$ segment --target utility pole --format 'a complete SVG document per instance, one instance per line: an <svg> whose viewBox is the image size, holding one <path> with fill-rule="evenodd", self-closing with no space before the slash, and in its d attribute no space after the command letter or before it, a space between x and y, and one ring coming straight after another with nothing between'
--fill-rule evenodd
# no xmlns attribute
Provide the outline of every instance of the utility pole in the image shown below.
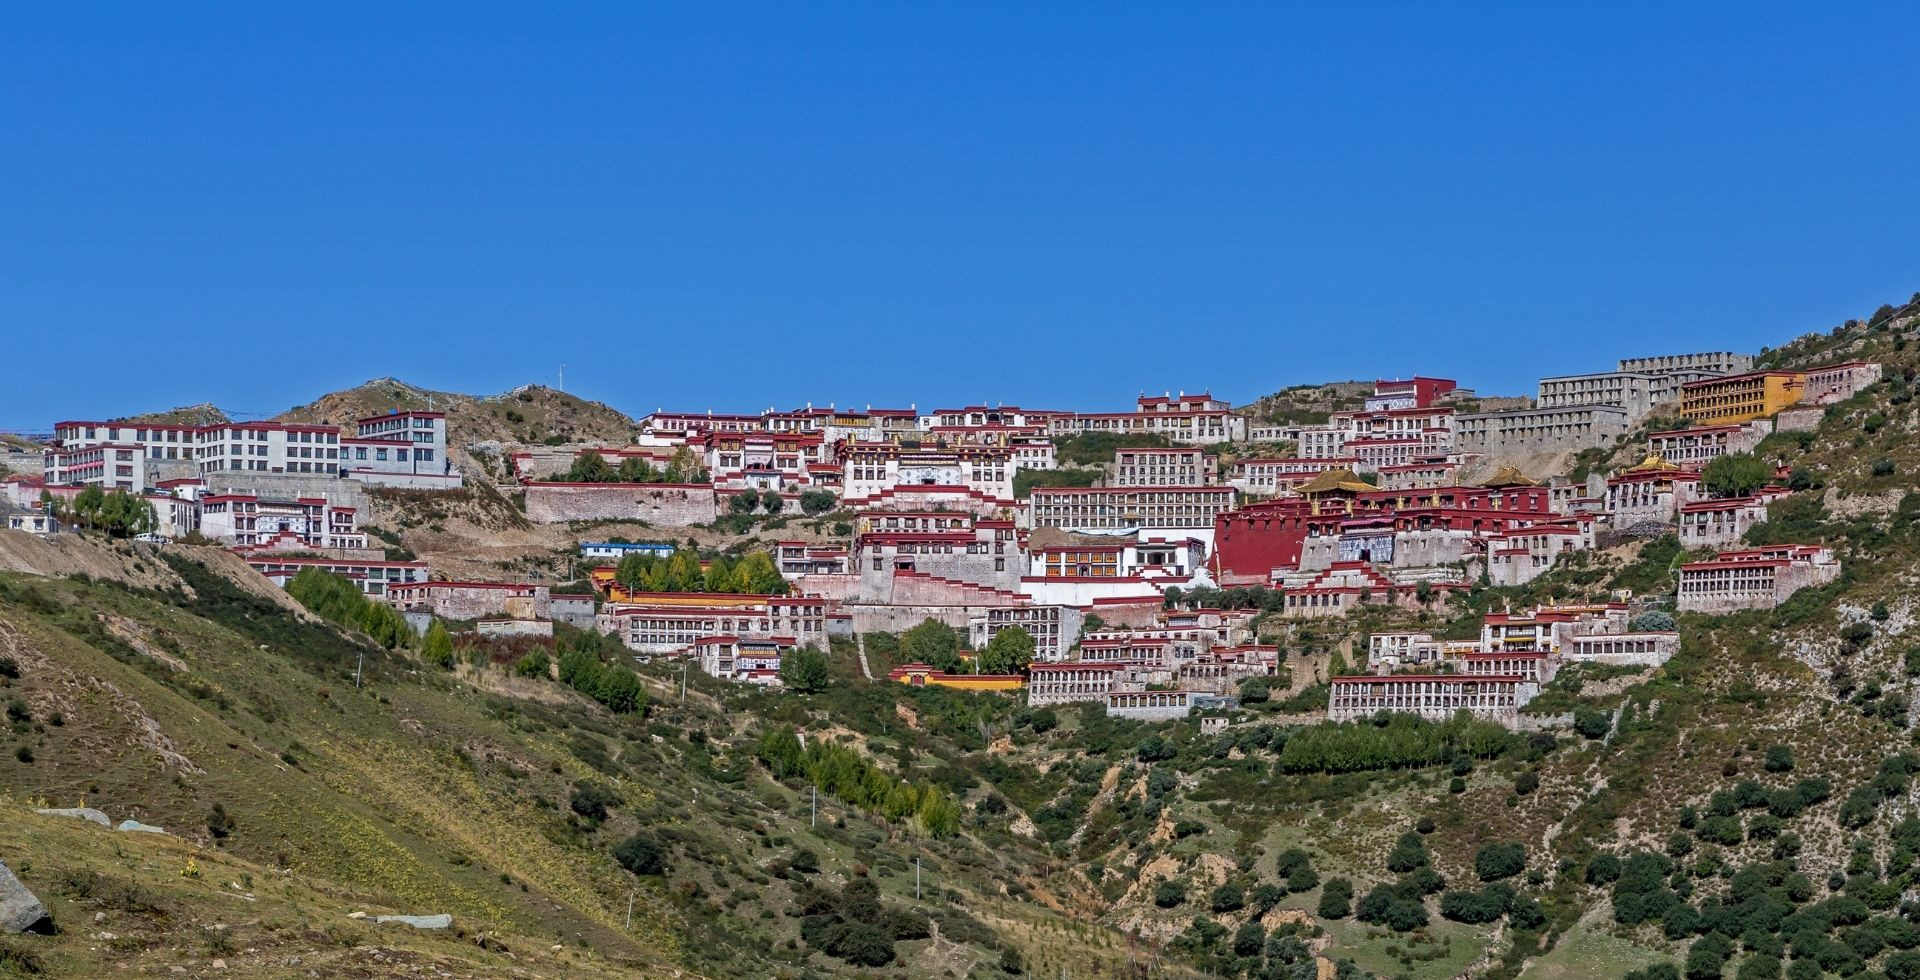
<svg viewBox="0 0 1920 980"><path fill-rule="evenodd" d="M360 650L358 654L355 677L355 682L356 690L360 689L362 685L362 681L364 662L364 650Z"/></svg>
<svg viewBox="0 0 1920 980"><path fill-rule="evenodd" d="M557 388L558 391L564 393L564 363L559 364Z"/></svg>
<svg viewBox="0 0 1920 980"><path fill-rule="evenodd" d="M916 855L915 864L915 897L917 902L921 899L921 859L919 855Z"/></svg>
<svg viewBox="0 0 1920 980"><path fill-rule="evenodd" d="M634 900L634 892L630 889L626 918L625 930L630 932L631 928L631 922Z"/></svg>
<svg viewBox="0 0 1920 980"><path fill-rule="evenodd" d="M810 811L810 828L817 826L817 785L810 787L811 794Z"/></svg>
<svg viewBox="0 0 1920 980"><path fill-rule="evenodd" d="M684 704L686 698L688 661L683 659L683 667L680 694L680 703Z"/></svg>

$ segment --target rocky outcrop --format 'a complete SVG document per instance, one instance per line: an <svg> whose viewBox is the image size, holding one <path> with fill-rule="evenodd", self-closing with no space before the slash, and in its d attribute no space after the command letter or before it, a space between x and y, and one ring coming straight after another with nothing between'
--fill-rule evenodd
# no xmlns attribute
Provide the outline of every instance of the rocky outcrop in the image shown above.
<svg viewBox="0 0 1920 980"><path fill-rule="evenodd" d="M15 934L25 932L49 933L53 931L53 923L47 909L33 893L25 887L4 863L0 863L0 934Z"/></svg>
<svg viewBox="0 0 1920 980"><path fill-rule="evenodd" d="M34 810L35 814L50 816L84 819L97 823L104 827L112 827L110 819L104 812L91 808L78 807L74 808L46 808Z"/></svg>

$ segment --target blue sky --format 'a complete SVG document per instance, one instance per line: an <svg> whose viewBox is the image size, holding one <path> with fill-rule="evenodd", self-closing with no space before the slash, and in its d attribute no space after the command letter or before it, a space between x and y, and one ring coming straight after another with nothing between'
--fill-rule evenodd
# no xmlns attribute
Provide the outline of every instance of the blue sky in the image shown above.
<svg viewBox="0 0 1920 980"><path fill-rule="evenodd" d="M1757 349L1920 290L1911 217L1920 211L1911 5L1123 4L274 4L96 5L14 5L0 22L0 354L0 429L210 400L232 410L272 412L376 375L483 394L566 372L567 389L629 410L998 401L1048 407L1123 408L1139 390L1206 389L1239 402L1296 382L1418 373L1452 376L1485 392L1525 393L1537 376L1605 368L1617 357L1687 349Z"/></svg>

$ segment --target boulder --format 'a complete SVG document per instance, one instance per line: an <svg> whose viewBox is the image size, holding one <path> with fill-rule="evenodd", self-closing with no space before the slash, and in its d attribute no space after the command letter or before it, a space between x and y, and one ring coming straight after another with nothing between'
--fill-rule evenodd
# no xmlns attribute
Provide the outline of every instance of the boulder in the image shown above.
<svg viewBox="0 0 1920 980"><path fill-rule="evenodd" d="M4 863L0 863L0 934L12 934L26 932L52 933L53 925L47 909L34 894L25 887Z"/></svg>
<svg viewBox="0 0 1920 980"><path fill-rule="evenodd" d="M121 822L116 829L122 832L138 832L160 834L165 834L164 829L156 826L148 825L129 819Z"/></svg>
<svg viewBox="0 0 1920 980"><path fill-rule="evenodd" d="M394 915L373 916L373 921L378 924L395 923L411 926L417 929L449 929L453 921L451 915L443 913L428 916Z"/></svg>
<svg viewBox="0 0 1920 980"><path fill-rule="evenodd" d="M47 808L34 810L35 814L51 816L83 819L94 822L105 827L111 827L112 823L107 815L101 811L91 808L77 807L79 808Z"/></svg>

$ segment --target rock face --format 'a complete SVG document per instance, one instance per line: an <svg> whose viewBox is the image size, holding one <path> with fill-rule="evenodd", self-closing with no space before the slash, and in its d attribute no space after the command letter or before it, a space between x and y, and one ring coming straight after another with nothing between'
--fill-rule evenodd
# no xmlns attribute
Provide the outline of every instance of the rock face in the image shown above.
<svg viewBox="0 0 1920 980"><path fill-rule="evenodd" d="M14 875L4 863L0 863L0 934L13 934L31 931L49 933L53 931L53 925L46 907Z"/></svg>
<svg viewBox="0 0 1920 980"><path fill-rule="evenodd" d="M418 929L449 929L452 922L451 914L443 914L427 916L393 915L374 916L374 921L379 924L397 923L411 926Z"/></svg>
<svg viewBox="0 0 1920 980"><path fill-rule="evenodd" d="M106 827L112 827L110 819L104 812L91 808L46 808L34 810L36 814L51 816L85 819Z"/></svg>
<svg viewBox="0 0 1920 980"><path fill-rule="evenodd" d="M129 819L121 822L116 829L122 832L139 832L161 834L165 834L164 829L156 826L148 825Z"/></svg>

